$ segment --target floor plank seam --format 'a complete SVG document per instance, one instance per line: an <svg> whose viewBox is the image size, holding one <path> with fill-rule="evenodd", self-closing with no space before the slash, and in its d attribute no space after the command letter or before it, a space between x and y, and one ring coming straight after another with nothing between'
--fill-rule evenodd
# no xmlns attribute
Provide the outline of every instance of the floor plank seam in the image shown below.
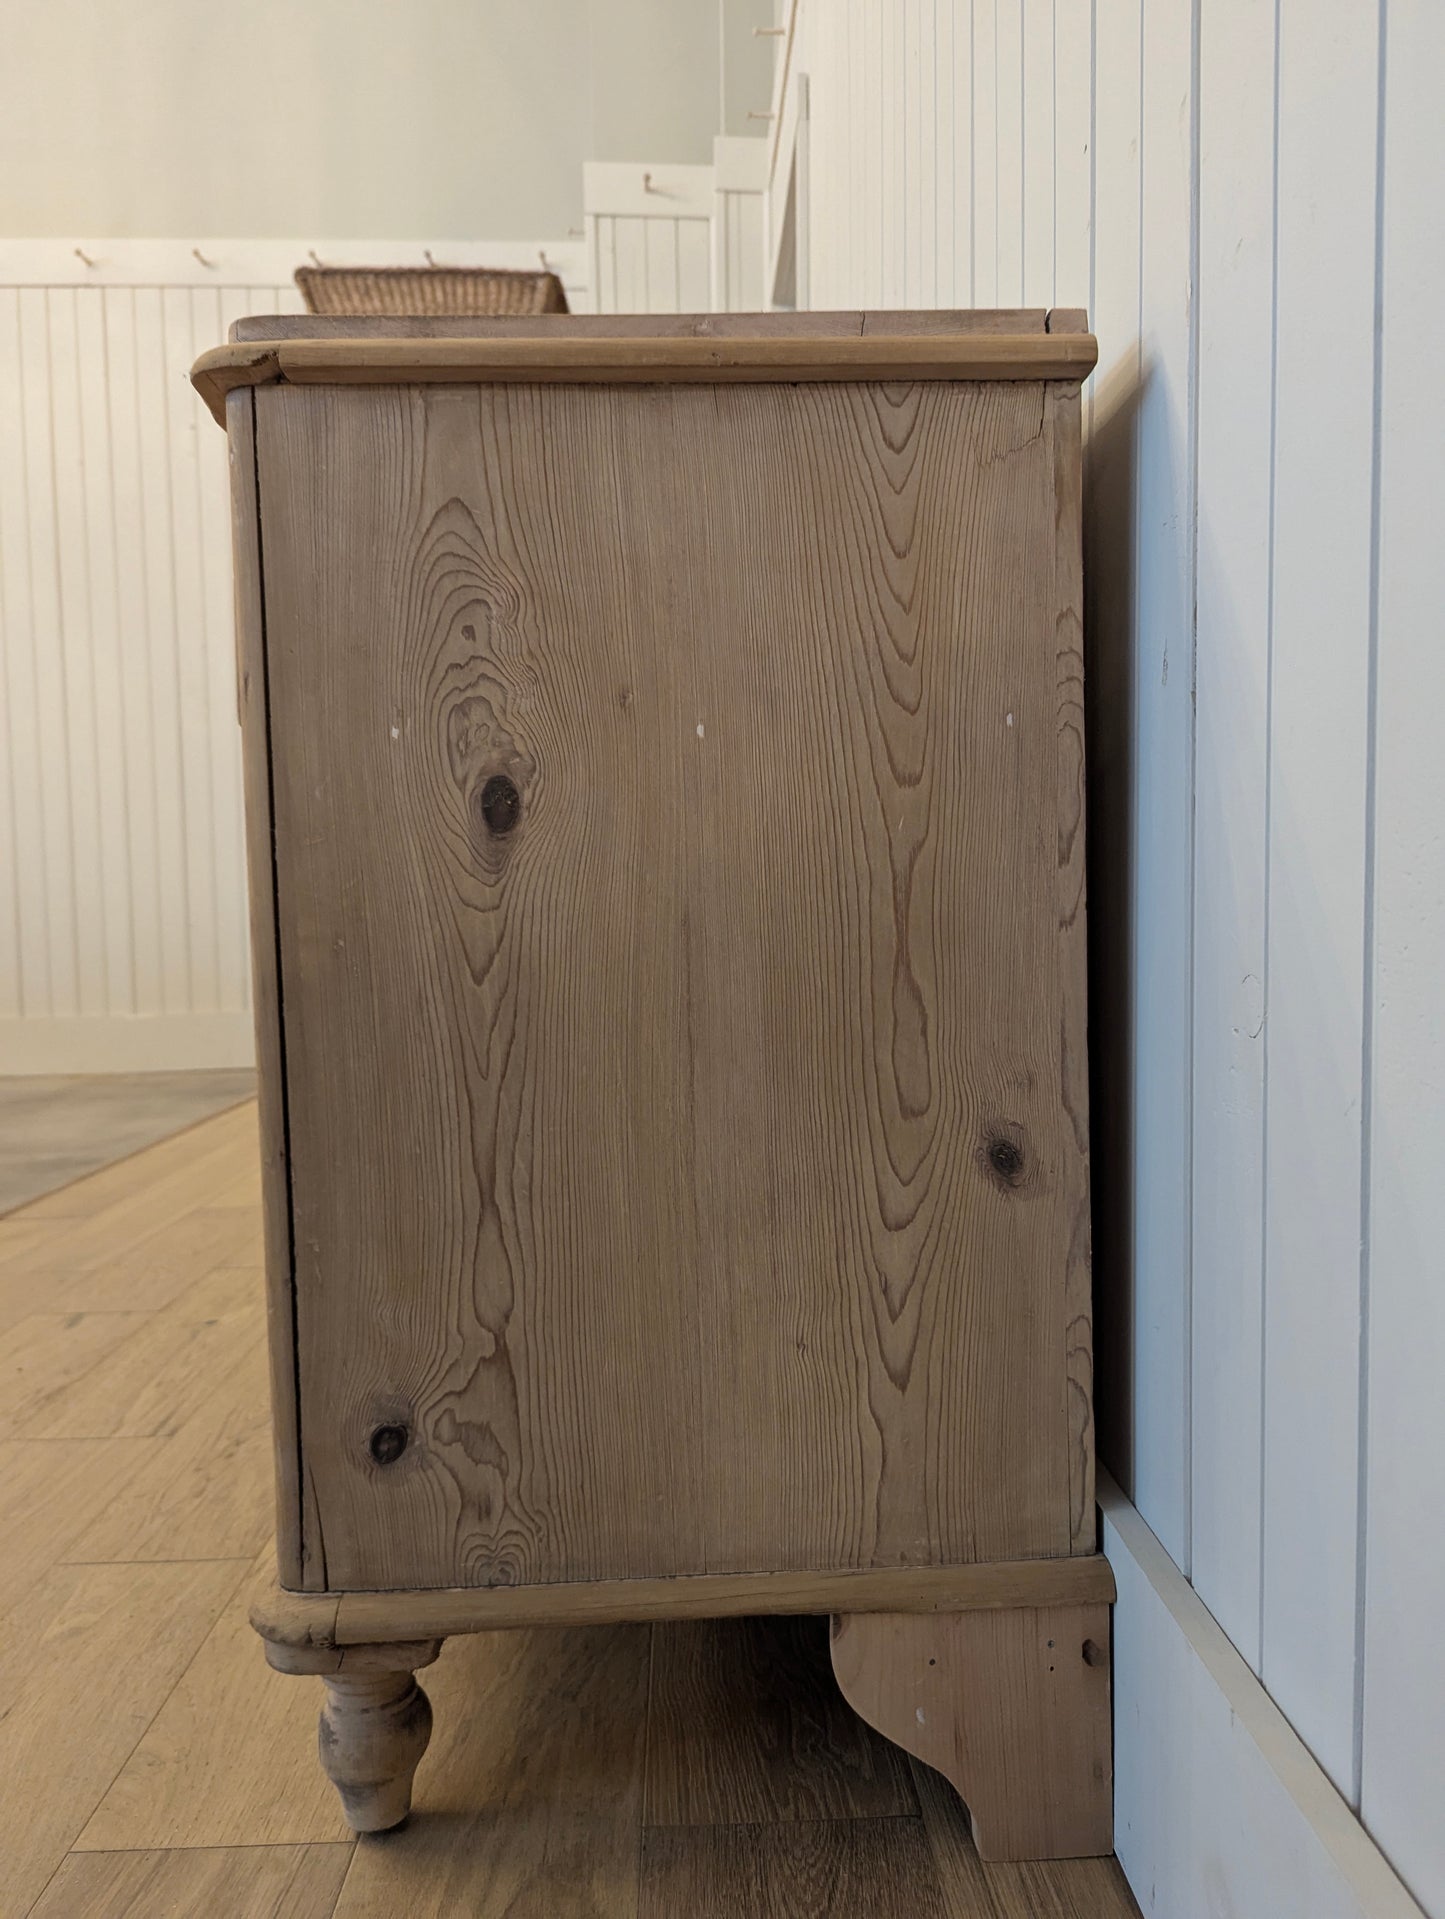
<svg viewBox="0 0 1445 1919"><path fill-rule="evenodd" d="M113 1558L59 1559L53 1563L57 1566L76 1569L94 1566L130 1566L151 1568L159 1566L234 1565L250 1567L264 1542L259 1542L255 1551L247 1555L229 1554L223 1555L205 1554L192 1557L183 1556L160 1558Z"/></svg>
<svg viewBox="0 0 1445 1919"><path fill-rule="evenodd" d="M81 1849L73 1847L64 1855L66 1859L88 1860L110 1857L123 1858L146 1852L163 1852L175 1854L241 1851L268 1851L304 1850L322 1847L353 1850L358 1843L355 1835L345 1840L290 1839L274 1840L233 1840L205 1845L173 1844L151 1840L135 1846L112 1846Z"/></svg>
<svg viewBox="0 0 1445 1919"><path fill-rule="evenodd" d="M26 1909L27 1914L32 1913L49 1892L50 1887L68 1859L76 1850L76 1843L131 1760L218 1622L233 1602L246 1576L244 1569L223 1601L217 1608L199 1641L195 1654L171 1685L162 1691L144 1725L74 1829L69 1842L35 1898ZM240 1565L244 1568L249 1562L221 1560L203 1563Z"/></svg>
<svg viewBox="0 0 1445 1919"><path fill-rule="evenodd" d="M912 1821L924 1823L922 1810L900 1810L866 1814L824 1814L742 1821L711 1821L705 1820L662 1822L642 1821L643 1833L744 1832L819 1826L854 1826L861 1827Z"/></svg>

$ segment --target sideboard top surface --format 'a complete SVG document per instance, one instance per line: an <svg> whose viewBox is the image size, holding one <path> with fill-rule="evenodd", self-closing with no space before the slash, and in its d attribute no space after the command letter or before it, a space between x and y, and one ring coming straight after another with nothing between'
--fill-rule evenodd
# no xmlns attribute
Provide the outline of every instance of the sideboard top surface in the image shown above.
<svg viewBox="0 0 1445 1919"><path fill-rule="evenodd" d="M803 311L798 312L509 316L361 316L263 315L238 318L228 331L231 342L382 338L426 339L431 338L713 338L758 337L833 340L868 335L1087 334L1087 316L1081 308L1008 308Z"/></svg>
<svg viewBox="0 0 1445 1919"><path fill-rule="evenodd" d="M550 316L513 320L394 320L261 317L236 322L229 343L202 354L191 371L193 382L217 420L224 422L226 393L243 386L541 383L585 384L770 383L870 381L1081 381L1097 362L1097 345L1078 309L1015 309L935 312L647 316Z"/></svg>

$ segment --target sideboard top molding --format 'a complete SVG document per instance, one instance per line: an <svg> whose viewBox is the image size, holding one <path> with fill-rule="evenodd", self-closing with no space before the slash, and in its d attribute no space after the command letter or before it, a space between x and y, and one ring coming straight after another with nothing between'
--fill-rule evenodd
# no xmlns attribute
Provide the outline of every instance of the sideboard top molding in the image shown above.
<svg viewBox="0 0 1445 1919"><path fill-rule="evenodd" d="M767 326L767 316L750 316L749 331L657 332L637 324L627 334L602 336L591 329L544 327L533 321L524 336L476 332L452 321L445 336L408 333L404 323L390 323L386 335L356 333L355 323L293 320L286 336L244 337L200 355L190 377L213 415L224 423L226 394L237 387L270 384L368 384L541 382L566 384L757 383L871 381L1081 381L1098 360L1094 336L1079 330L1046 330L1049 314L1035 330L995 331L983 326L959 329L956 315L843 316L864 324L850 331L807 323L814 315L785 316L795 324L786 330ZM873 330L884 318L900 322L896 331ZM240 322L235 332L245 335L258 323ZM938 330L918 325L922 319L944 323Z"/></svg>

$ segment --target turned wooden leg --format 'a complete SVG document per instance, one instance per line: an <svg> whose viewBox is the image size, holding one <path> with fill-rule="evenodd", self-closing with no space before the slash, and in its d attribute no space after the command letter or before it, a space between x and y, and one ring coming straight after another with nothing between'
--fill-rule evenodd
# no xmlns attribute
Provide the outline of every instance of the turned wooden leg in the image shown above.
<svg viewBox="0 0 1445 1919"><path fill-rule="evenodd" d="M832 1656L837 1683L856 1711L886 1737L946 1776L968 1805L977 1852L986 1861L1038 1860L1108 1854L1113 1846L1108 1606L1085 1603L1040 1610L983 1610L950 1614L865 1614L833 1617Z"/></svg>
<svg viewBox="0 0 1445 1919"><path fill-rule="evenodd" d="M429 1698L413 1677L415 1670L436 1660L441 1641L326 1649L265 1645L269 1663L287 1673L318 1673L327 1691L318 1726L318 1746L322 1767L338 1791L348 1822L357 1833L381 1833L402 1824L410 1809L413 1776L431 1738L432 1714Z"/></svg>

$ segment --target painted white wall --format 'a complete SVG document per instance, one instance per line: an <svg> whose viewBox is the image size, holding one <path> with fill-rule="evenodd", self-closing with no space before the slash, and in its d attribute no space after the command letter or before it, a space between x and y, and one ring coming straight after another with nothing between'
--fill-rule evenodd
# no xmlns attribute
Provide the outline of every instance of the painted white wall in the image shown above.
<svg viewBox="0 0 1445 1919"><path fill-rule="evenodd" d="M581 227L581 164L590 159L707 163L717 122L720 66L719 0L413 0L257 0L242 12L188 0L148 0L136 7L101 7L84 0L9 8L0 71L0 235L41 237L288 236L314 231L334 238L563 235Z"/></svg>
<svg viewBox="0 0 1445 1919"><path fill-rule="evenodd" d="M1445 296L1438 209L1445 178L1445 13L1431 0L899 0L799 0L793 66L806 83L811 305L1086 305L1101 344L1100 368L1086 391L1088 640L1093 694L1090 795L1101 1450L1159 1540L1427 1911L1445 1916L1445 1667L1436 1644L1434 1597L1445 1583L1437 1460L1445 1453L1445 1185L1438 1173L1445 1142L1445 776L1434 736L1442 685L1445 449L1430 402L1429 341ZM1142 1716L1121 1782L1121 1811L1170 1765L1169 1740L1193 1735L1172 1707ZM1197 1876L1157 1911L1292 1911L1265 1877L1202 1883ZM1233 1817L1214 1761L1188 1781L1201 1820ZM1229 1841L1269 1849L1254 1819Z"/></svg>

